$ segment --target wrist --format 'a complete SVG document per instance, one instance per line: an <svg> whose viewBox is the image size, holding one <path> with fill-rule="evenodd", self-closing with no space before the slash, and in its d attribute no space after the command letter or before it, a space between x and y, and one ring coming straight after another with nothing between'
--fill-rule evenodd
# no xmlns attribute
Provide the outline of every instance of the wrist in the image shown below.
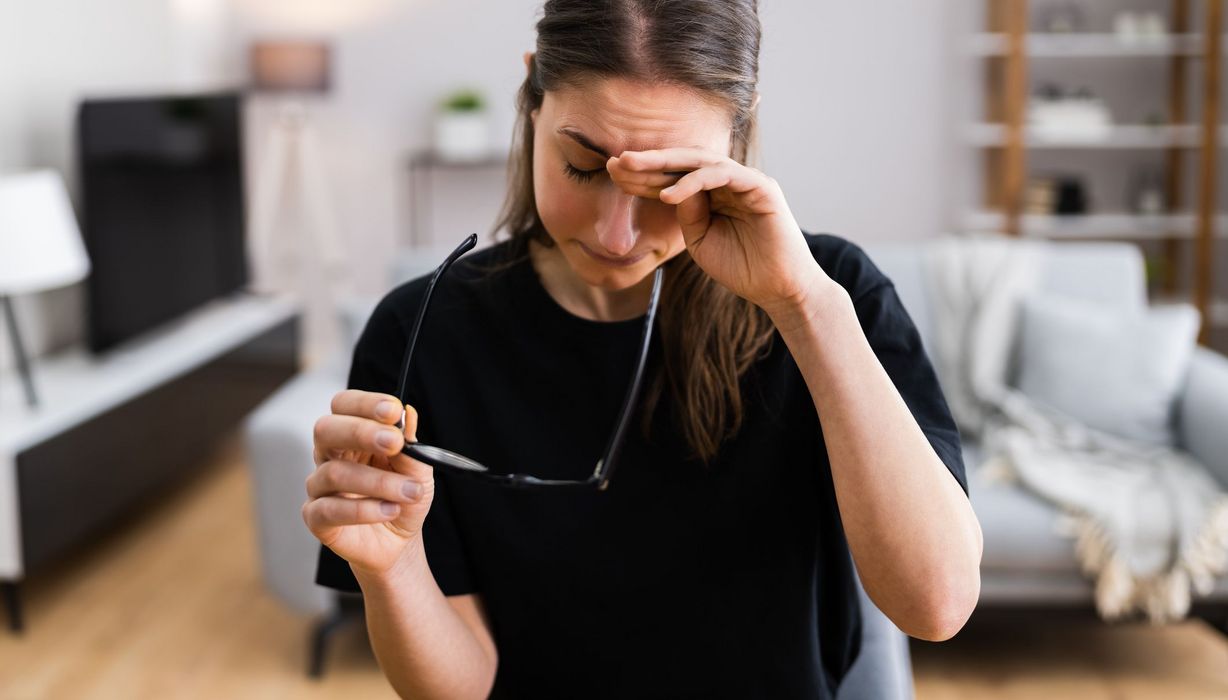
<svg viewBox="0 0 1228 700"><path fill-rule="evenodd" d="M406 583L420 575L427 567L425 555L422 544L421 537L417 536L411 542L407 543L404 549L394 562L384 570L372 570L351 563L350 566L359 585L364 592L376 590L403 590Z"/></svg>
<svg viewBox="0 0 1228 700"><path fill-rule="evenodd" d="M773 303L762 307L782 335L792 333L817 323L823 318L839 312L843 307L851 307L851 300L846 289L826 275L821 269L816 269L810 274L806 275L804 283L797 287L797 291L786 297L779 298Z"/></svg>

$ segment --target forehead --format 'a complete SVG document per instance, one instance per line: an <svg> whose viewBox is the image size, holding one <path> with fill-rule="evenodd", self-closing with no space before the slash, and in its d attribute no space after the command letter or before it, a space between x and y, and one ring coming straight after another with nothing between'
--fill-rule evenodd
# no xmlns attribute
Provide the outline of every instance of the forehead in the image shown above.
<svg viewBox="0 0 1228 700"><path fill-rule="evenodd" d="M681 86L629 81L617 78L597 80L581 88L565 88L547 92L544 97L542 112L547 118L556 137L565 141L573 140L559 131L580 133L612 156L624 150L650 150L655 148L697 146L719 149L727 147L731 127L728 109L702 97L696 92Z"/></svg>

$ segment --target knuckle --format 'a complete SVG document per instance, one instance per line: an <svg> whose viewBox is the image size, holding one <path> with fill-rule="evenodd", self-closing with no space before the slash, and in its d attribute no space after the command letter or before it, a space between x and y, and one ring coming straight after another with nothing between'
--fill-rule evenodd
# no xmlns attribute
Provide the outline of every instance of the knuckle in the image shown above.
<svg viewBox="0 0 1228 700"><path fill-rule="evenodd" d="M325 415L317 419L313 425L313 440L318 444L323 444L327 435L328 426L331 421L331 416Z"/></svg>
<svg viewBox="0 0 1228 700"><path fill-rule="evenodd" d="M330 403L330 410L334 413L338 413L343 410L350 391L351 390L342 390L334 394Z"/></svg>
<svg viewBox="0 0 1228 700"><path fill-rule="evenodd" d="M374 493L386 499L399 497L400 493L400 479L391 472L383 472L376 475Z"/></svg>
<svg viewBox="0 0 1228 700"><path fill-rule="evenodd" d="M374 436L369 428L365 423L356 421L350 427L350 435L354 445L367 445L372 444Z"/></svg>
<svg viewBox="0 0 1228 700"><path fill-rule="evenodd" d="M344 469L344 464L334 461L328 461L319 469L318 484L319 488L323 491L337 491L344 490L344 477L342 473Z"/></svg>

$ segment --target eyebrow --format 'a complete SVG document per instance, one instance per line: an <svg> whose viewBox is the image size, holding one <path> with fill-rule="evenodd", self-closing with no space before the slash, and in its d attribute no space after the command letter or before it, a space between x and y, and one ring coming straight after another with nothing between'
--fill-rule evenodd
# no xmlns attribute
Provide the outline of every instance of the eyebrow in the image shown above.
<svg viewBox="0 0 1228 700"><path fill-rule="evenodd" d="M582 134L567 127L562 127L557 130L557 133L568 136L583 147L608 159L611 157L604 149L595 144Z"/></svg>

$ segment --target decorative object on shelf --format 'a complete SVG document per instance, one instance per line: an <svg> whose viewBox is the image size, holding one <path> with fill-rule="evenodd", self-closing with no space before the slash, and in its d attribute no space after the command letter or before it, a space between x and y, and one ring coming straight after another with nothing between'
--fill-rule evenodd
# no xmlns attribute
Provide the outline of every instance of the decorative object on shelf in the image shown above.
<svg viewBox="0 0 1228 700"><path fill-rule="evenodd" d="M1025 194L1024 215L1050 215L1054 213L1056 207L1057 189L1057 184L1054 178L1043 176L1030 178Z"/></svg>
<svg viewBox="0 0 1228 700"><path fill-rule="evenodd" d="M1114 17L1113 23L1114 33L1120 41L1127 44L1149 42L1162 42L1168 38L1168 29L1166 21L1161 13L1153 11L1139 11L1125 10L1117 13Z"/></svg>
<svg viewBox="0 0 1228 700"><path fill-rule="evenodd" d="M37 408L38 400L28 356L22 341L11 296L44 291L76 283L88 276L90 265L74 212L61 176L51 169L0 178L0 278L0 303L4 308L6 322L29 408Z"/></svg>
<svg viewBox="0 0 1228 700"><path fill-rule="evenodd" d="M1045 33L1061 34L1076 33L1086 31L1086 23L1084 15L1080 7L1072 3L1062 3L1043 7L1039 14L1038 28Z"/></svg>
<svg viewBox="0 0 1228 700"><path fill-rule="evenodd" d="M1104 101L1094 96L1089 88L1085 87L1074 90L1064 90L1055 84L1045 84L1040 87L1028 104L1027 121L1033 132L1046 138L1079 138L1094 139L1105 138L1109 135L1112 124L1111 115Z"/></svg>
<svg viewBox="0 0 1228 700"><path fill-rule="evenodd" d="M1165 182L1161 171L1153 167L1141 167L1135 169L1131 176L1127 193L1127 200L1130 210L1137 214L1147 216L1159 216L1165 214Z"/></svg>
<svg viewBox="0 0 1228 700"><path fill-rule="evenodd" d="M1086 214L1089 209L1089 200L1084 183L1080 177L1071 175L1056 178L1056 195L1054 207L1054 213L1061 215L1079 215Z"/></svg>
<svg viewBox="0 0 1228 700"><path fill-rule="evenodd" d="M489 123L485 99L478 90L464 89L455 92L442 101L435 119L434 140L435 153L442 161L461 162L480 161L490 157L491 149Z"/></svg>

